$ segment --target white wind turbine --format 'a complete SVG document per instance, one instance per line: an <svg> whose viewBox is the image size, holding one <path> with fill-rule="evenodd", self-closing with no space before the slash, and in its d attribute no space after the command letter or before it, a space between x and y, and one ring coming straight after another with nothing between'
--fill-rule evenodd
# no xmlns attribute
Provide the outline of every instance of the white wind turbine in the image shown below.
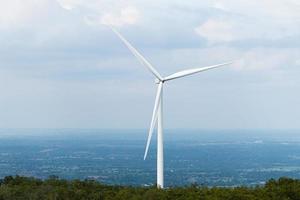
<svg viewBox="0 0 300 200"><path fill-rule="evenodd" d="M114 27L110 27L114 33L118 36L132 53L141 63L143 65L148 68L149 71L156 77L156 81L155 81L158 86L154 107L152 117L150 128L148 135L148 137L144 156L144 160L146 159L154 128L157 121L157 188L164 188L164 165L163 142L163 86L165 82L175 79L187 76L208 70L216 68L233 63L234 62L229 62L215 65L198 68L195 68L181 71L170 75L166 77L162 77L154 67L134 48Z"/></svg>

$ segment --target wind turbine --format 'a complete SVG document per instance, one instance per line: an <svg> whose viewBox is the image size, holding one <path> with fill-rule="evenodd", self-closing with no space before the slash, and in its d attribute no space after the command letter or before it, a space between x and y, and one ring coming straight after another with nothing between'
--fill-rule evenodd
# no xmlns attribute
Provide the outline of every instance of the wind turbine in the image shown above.
<svg viewBox="0 0 300 200"><path fill-rule="evenodd" d="M148 153L149 147L153 132L155 126L157 121L157 188L164 188L164 164L163 141L163 87L166 82L201 72L212 69L216 68L233 63L234 62L229 62L215 65L198 68L196 68L180 71L165 77L162 77L154 67L134 48L115 28L110 26L112 30L122 41L131 52L141 63L143 65L156 77L155 83L158 85L152 117L146 147L144 157L144 161L146 158Z"/></svg>

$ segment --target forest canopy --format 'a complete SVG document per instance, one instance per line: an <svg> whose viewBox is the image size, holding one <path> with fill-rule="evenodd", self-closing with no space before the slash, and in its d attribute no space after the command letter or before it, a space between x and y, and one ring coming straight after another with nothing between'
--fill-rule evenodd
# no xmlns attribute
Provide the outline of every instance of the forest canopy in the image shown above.
<svg viewBox="0 0 300 200"><path fill-rule="evenodd" d="M300 200L300 180L285 178L281 178L277 180L271 179L264 186L250 187L237 187L233 188L215 187L209 188L209 187L193 185L184 187L176 187L164 189L156 189L155 186L151 187L112 186L103 184L92 180L66 180L60 179L56 176L52 176L45 180L42 180L30 177L12 176L8 176L0 181L0 200L57 200L127 200L156 200L160 199L165 200L222 200Z"/></svg>

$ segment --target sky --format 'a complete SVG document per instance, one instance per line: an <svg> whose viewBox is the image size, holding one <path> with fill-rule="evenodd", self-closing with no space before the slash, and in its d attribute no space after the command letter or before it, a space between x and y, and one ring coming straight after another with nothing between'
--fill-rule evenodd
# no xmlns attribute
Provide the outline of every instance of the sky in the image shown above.
<svg viewBox="0 0 300 200"><path fill-rule="evenodd" d="M131 54L114 34L105 25L109 24L114 26L152 63L161 74L165 76L181 70L221 63L238 59L233 65L168 82L164 91L164 127L169 128L216 129L300 129L300 2L296 0L207 0L203 1L195 0L184 1L174 0L37 0L0 0L0 128L80 128L145 129L149 127L155 98L156 88L153 76Z"/></svg>

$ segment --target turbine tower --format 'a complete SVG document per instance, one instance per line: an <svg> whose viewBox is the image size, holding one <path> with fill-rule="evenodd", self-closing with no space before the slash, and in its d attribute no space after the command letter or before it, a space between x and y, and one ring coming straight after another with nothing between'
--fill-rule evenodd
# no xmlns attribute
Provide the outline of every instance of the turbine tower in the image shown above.
<svg viewBox="0 0 300 200"><path fill-rule="evenodd" d="M212 69L216 68L233 63L234 62L229 62L215 65L198 68L189 69L178 72L165 77L162 77L158 72L139 52L113 27L110 27L112 30L122 41L131 52L141 63L143 65L156 77L157 90L154 107L149 132L144 156L144 160L146 159L148 152L154 128L157 123L157 188L164 188L164 163L163 140L163 87L166 82L201 72Z"/></svg>

